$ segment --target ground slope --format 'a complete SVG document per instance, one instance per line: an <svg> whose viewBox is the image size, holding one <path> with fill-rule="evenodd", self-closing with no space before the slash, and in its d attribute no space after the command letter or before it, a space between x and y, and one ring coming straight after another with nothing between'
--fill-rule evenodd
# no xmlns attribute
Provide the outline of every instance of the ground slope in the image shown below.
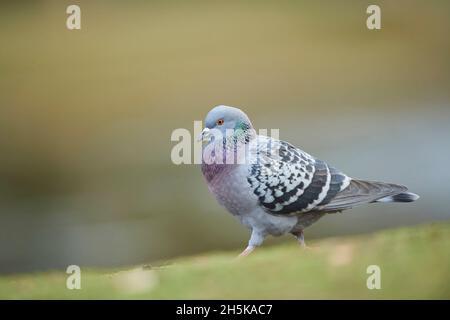
<svg viewBox="0 0 450 320"><path fill-rule="evenodd" d="M259 248L248 258L236 260L237 252L213 253L177 259L160 266L140 266L123 271L82 269L81 290L67 290L66 285L67 274L62 271L0 277L0 299L28 298L49 299L127 298L162 299L242 299L306 299L319 298L332 299L429 298L450 299L450 223L427 225L383 231L368 235L325 239L310 243L312 249L302 250L294 243L277 246ZM379 265L381 272L381 290L369 290L366 284L368 276L366 268L370 265Z"/></svg>

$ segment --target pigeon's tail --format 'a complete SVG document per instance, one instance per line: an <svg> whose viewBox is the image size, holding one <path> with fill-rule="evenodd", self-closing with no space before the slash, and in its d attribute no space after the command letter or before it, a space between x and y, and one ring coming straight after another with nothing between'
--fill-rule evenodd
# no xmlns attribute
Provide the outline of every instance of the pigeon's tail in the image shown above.
<svg viewBox="0 0 450 320"><path fill-rule="evenodd" d="M373 202L387 203L398 202L413 202L420 198L419 197L417 194L416 194L408 192L403 192L405 193L400 193L396 195L389 196L379 199Z"/></svg>
<svg viewBox="0 0 450 320"><path fill-rule="evenodd" d="M381 202L385 203L398 202L411 202L416 200L420 197L415 194L408 192L408 190L405 186L389 183L352 179L348 187L337 194L331 201L331 202L320 208L324 211L339 211L351 208L358 205L370 203L377 203Z"/></svg>

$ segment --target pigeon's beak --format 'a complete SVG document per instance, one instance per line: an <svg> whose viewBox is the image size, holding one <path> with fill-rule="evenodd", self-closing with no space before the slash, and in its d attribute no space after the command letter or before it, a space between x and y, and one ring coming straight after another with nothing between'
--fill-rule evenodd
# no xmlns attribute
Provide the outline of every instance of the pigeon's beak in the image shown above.
<svg viewBox="0 0 450 320"><path fill-rule="evenodd" d="M200 135L198 137L197 141L203 141L207 142L211 140L211 133L209 128L204 128Z"/></svg>

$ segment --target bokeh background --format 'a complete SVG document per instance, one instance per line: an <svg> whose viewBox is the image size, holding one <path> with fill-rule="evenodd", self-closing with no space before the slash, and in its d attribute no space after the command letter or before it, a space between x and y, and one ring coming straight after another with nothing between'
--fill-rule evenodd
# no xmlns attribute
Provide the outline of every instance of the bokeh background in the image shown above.
<svg viewBox="0 0 450 320"><path fill-rule="evenodd" d="M448 199L450 188L450 1L375 1L382 9L382 30L372 32L366 28L366 7L374 1L210 1L36 1L0 2L0 272L5 273L64 268L70 264L105 267L131 265L212 250L241 249L248 241L248 231L222 209L208 192L198 167L194 165L175 166L170 159L172 131L177 128L193 129L193 120L202 120L209 109L218 104L238 106L246 111L257 128L280 128L280 137L327 161L352 176L401 183L422 196L419 202L411 205L373 205L326 217L306 231L307 239L354 233L363 233L378 229L449 219ZM81 5L82 30L66 30L66 7L71 4ZM267 241L267 245L292 239L283 237Z"/></svg>

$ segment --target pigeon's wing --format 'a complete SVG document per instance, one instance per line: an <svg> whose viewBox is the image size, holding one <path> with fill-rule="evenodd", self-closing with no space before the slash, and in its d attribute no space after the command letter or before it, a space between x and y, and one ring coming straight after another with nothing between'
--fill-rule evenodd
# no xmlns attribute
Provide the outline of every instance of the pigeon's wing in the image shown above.
<svg viewBox="0 0 450 320"><path fill-rule="evenodd" d="M326 204L317 208L319 210L329 212L345 210L361 204L365 204L375 202L378 200L382 201L384 199L391 196L402 194L408 190L405 186L395 184L380 182L352 179L348 187L341 191Z"/></svg>
<svg viewBox="0 0 450 320"><path fill-rule="evenodd" d="M247 179L254 193L258 198L260 205L270 213L282 215L293 215L313 210L314 208L328 204L335 196L349 185L350 178L324 162L315 158L286 142L268 138L259 138L257 144L253 149L252 154L256 160L251 165Z"/></svg>

